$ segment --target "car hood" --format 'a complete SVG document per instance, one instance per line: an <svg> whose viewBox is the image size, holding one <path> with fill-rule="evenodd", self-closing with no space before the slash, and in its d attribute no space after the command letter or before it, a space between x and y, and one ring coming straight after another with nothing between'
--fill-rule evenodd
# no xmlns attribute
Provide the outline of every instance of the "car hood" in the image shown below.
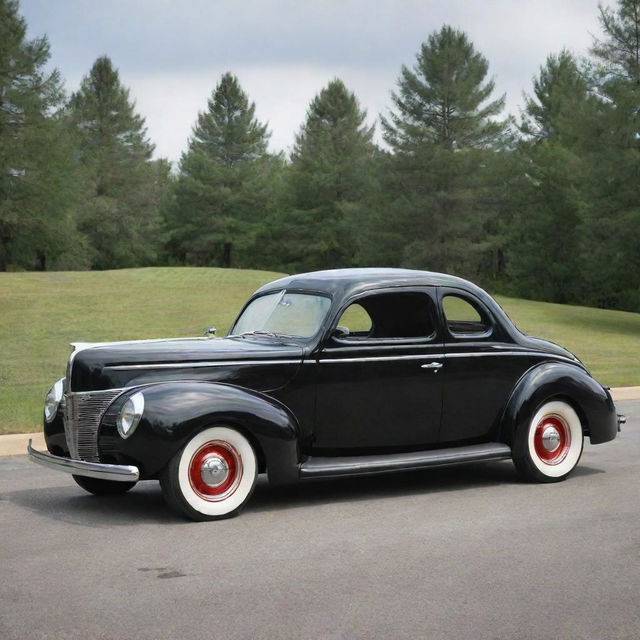
<svg viewBox="0 0 640 640"><path fill-rule="evenodd" d="M262 337L250 338L192 338L102 343L73 343L74 351L70 357L67 373L68 389L73 392L120 388L169 380L183 379L242 384L258 390L274 389L282 386L294 375L302 360L303 346Z"/></svg>

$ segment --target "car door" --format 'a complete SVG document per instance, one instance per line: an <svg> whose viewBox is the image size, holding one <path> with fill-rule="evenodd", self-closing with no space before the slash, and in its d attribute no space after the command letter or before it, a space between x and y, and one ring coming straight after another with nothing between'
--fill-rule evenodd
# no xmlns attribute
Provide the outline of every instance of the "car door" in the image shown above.
<svg viewBox="0 0 640 640"><path fill-rule="evenodd" d="M443 411L441 425L440 442L454 444L490 441L495 437L504 407L517 381L539 358L515 345L487 307L472 293L454 288L438 287L439 306L443 328L445 356L441 379L443 384Z"/></svg>
<svg viewBox="0 0 640 640"><path fill-rule="evenodd" d="M439 373L442 366L442 340L438 326L435 288L385 290L367 293L350 300L338 313L316 357L318 371L315 426L312 448L317 452L371 453L384 449L416 449L437 441L441 417L442 386Z"/></svg>

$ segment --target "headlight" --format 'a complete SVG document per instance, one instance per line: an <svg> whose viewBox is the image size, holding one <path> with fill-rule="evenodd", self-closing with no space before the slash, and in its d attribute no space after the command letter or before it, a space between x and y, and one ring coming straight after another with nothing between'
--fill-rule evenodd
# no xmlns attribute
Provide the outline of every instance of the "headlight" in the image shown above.
<svg viewBox="0 0 640 640"><path fill-rule="evenodd" d="M130 436L137 426L142 416L144 409L144 397L142 392L137 392L127 399L119 412L116 423L119 434L122 438L126 438Z"/></svg>
<svg viewBox="0 0 640 640"><path fill-rule="evenodd" d="M63 383L64 379L62 378L55 383L50 389L45 397L44 410L44 416L47 423L51 422L56 416L63 394Z"/></svg>

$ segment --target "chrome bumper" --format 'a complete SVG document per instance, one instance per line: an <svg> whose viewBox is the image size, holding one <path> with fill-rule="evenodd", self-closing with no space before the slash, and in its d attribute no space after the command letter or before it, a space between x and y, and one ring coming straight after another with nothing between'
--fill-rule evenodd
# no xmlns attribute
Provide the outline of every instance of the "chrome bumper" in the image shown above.
<svg viewBox="0 0 640 640"><path fill-rule="evenodd" d="M27 452L31 460L43 466L76 475L114 481L134 482L139 480L139 470L136 466L107 464L102 463L88 462L57 456L52 454L38 451L32 448L32 441L30 438L28 446Z"/></svg>

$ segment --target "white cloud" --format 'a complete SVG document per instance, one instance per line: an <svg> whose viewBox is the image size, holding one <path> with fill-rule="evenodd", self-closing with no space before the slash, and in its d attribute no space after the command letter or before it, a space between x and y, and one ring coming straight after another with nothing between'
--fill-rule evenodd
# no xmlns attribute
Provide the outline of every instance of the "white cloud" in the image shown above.
<svg viewBox="0 0 640 640"><path fill-rule="evenodd" d="M355 70L347 68L325 67L292 64L273 66L249 66L233 69L250 99L256 103L256 115L259 120L268 123L271 133L270 148L275 151L289 151L294 141L295 134L305 119L307 106L320 89L336 76L342 78L350 89L356 93L363 107L368 107L368 121L373 125L387 98L387 86L377 73L367 70ZM156 143L156 154L177 161L185 146L198 113L206 108L207 100L225 68L219 67L209 71L188 74L178 73L151 75L123 74L123 81L132 88L138 111L145 115L150 136Z"/></svg>
<svg viewBox="0 0 640 640"><path fill-rule="evenodd" d="M166 0L112 0L106 3L90 3L77 0L22 0L21 9L27 20L30 36L47 32L52 45L53 63L58 66L72 91L98 55L108 54L119 69L124 83L130 87L140 113L146 117L150 137L156 144L156 155L178 160L196 118L222 73L232 70L256 105L259 118L270 122L272 149L288 150L302 121L310 99L333 77L341 77L368 111L371 123L390 106L389 92L393 89L402 64L412 65L422 40L445 23L465 30L477 48L488 58L498 94L507 93L507 110L516 113L523 91L530 91L531 80L548 55L566 47L580 54L586 53L598 28L597 0L381 0L246 0L237 3L226 0L185 0L179 3Z"/></svg>

